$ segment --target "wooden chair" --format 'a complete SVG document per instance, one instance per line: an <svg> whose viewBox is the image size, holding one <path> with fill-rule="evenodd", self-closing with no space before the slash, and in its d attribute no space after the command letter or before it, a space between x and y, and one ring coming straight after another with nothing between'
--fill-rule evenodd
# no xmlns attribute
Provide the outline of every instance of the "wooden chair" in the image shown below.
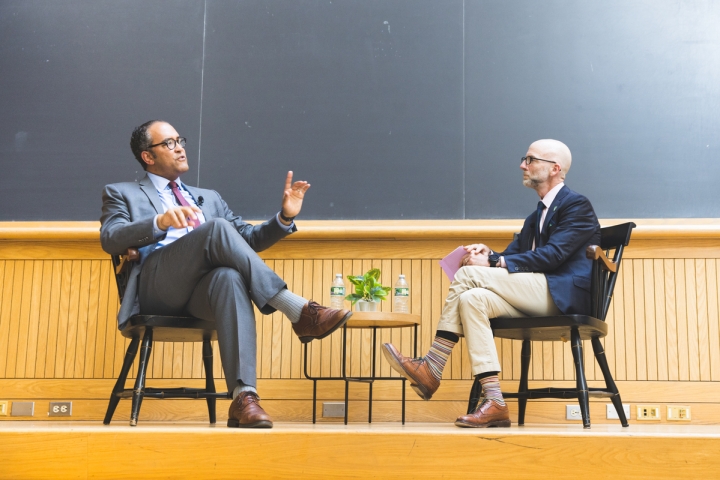
<svg viewBox="0 0 720 480"><path fill-rule="evenodd" d="M103 423L107 426L111 421L115 410L121 398L132 398L130 426L136 426L142 401L145 397L162 399L173 398L187 398L206 399L210 423L216 424L216 398L230 398L229 393L216 393L213 375L213 354L211 341L217 339L214 323L191 317L182 317L151 315L134 315L129 320L127 326L120 332L124 337L132 339L128 347L120 374L113 389ZM166 342L203 342L202 350L206 384L204 389L180 387L174 388L153 388L145 386L147 368L153 341ZM122 302L132 264L140 259L138 249L130 248L124 256L112 256L119 296ZM126 389L125 384L128 373L136 356L141 336L142 340L138 372L133 389Z"/></svg>
<svg viewBox="0 0 720 480"><path fill-rule="evenodd" d="M613 402L623 428L628 426L618 390L609 369L603 347L599 339L607 335L608 327L605 321L619 270L624 247L628 245L635 223L627 223L601 229L601 246L592 245L587 248L586 256L593 261L591 284L591 315L566 315L524 318L496 318L489 320L495 337L522 340L521 357L521 375L518 393L503 393L505 398L518 398L518 424L523 426L527 400L539 398L578 398L584 428L590 428L589 405L589 396L607 397ZM528 375L531 356L531 341L566 341L570 340L575 367L576 388L549 388L528 389ZM584 371L582 340L590 340L596 359L604 377L606 388L588 388ZM481 386L479 380L475 380L472 387L468 407L468 414L474 411L481 396ZM614 252L612 261L607 258Z"/></svg>

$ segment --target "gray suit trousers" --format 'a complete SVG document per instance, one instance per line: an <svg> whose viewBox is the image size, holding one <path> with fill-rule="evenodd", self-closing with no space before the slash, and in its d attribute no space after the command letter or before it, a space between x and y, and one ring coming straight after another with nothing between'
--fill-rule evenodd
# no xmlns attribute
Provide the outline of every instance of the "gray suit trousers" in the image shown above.
<svg viewBox="0 0 720 480"><path fill-rule="evenodd" d="M155 250L144 260L139 281L139 301L141 314L176 315L191 315L217 324L218 341L228 389L232 391L240 383L256 387L256 330L253 303L265 314L275 311L267 302L286 286L285 282L270 269L227 220L215 217L169 245Z"/></svg>

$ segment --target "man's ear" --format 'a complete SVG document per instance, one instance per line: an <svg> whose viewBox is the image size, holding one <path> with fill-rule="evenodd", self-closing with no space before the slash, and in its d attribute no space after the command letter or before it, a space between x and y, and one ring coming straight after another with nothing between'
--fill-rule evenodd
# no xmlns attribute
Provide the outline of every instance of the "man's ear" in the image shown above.
<svg viewBox="0 0 720 480"><path fill-rule="evenodd" d="M141 153L141 157L146 164L149 165L154 165L154 156L151 152L147 151L142 151Z"/></svg>

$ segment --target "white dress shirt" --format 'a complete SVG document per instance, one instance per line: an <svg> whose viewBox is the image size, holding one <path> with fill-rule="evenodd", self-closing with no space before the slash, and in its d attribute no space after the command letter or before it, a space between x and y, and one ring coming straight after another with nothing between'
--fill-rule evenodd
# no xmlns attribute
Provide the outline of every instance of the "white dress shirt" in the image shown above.
<svg viewBox="0 0 720 480"><path fill-rule="evenodd" d="M147 174L155 187L161 200L163 207L163 213L173 207L177 207L182 206L175 197L169 184L170 180L149 172ZM169 244L180 238L194 229L191 225L186 228L178 229L171 227L166 231L161 230L158 225L156 216L154 220L154 227L153 231L156 239L166 234L165 238L158 242L158 248ZM176 181L179 190L189 205L198 206L195 200L179 178ZM201 224L205 222L205 218L202 212L196 213Z"/></svg>

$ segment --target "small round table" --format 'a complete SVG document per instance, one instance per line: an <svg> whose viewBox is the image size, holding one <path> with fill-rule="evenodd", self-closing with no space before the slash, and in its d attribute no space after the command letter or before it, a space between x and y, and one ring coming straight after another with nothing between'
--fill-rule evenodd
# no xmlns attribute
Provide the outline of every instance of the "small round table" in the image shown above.
<svg viewBox="0 0 720 480"><path fill-rule="evenodd" d="M376 377L377 330L385 328L413 328L413 339L414 347L413 356L417 357L417 333L421 315L398 313L376 312L353 312L352 316L343 327L342 340L342 377L312 377L308 372L308 353L307 344L304 344L304 376L313 381L313 412L312 421L316 424L317 381L322 380L343 380L345 384L345 409L344 424L348 423L348 412L349 382L361 382L369 384L369 401L368 422L372 423L372 406L373 384L374 380L390 380L402 382L402 424L405 424L405 377ZM364 329L366 328L372 329L372 356L371 367L372 375L368 377L351 377L346 374L347 354L347 329Z"/></svg>

